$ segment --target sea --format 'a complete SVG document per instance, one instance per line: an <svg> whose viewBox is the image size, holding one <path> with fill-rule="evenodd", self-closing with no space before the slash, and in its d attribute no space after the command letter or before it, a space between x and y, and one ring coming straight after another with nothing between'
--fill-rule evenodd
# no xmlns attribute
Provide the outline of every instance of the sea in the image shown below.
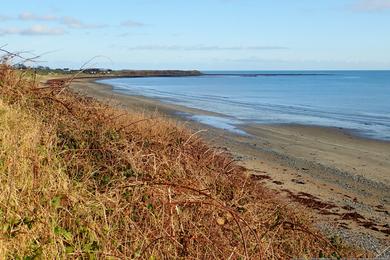
<svg viewBox="0 0 390 260"><path fill-rule="evenodd" d="M204 71L202 76L184 77L117 78L99 81L113 86L113 91L129 95L139 95L182 106L214 112L212 116L201 114L183 114L190 119L239 134L247 134L239 127L246 124L264 124L269 125L294 124L341 128L357 135L368 138L390 141L390 71Z"/></svg>

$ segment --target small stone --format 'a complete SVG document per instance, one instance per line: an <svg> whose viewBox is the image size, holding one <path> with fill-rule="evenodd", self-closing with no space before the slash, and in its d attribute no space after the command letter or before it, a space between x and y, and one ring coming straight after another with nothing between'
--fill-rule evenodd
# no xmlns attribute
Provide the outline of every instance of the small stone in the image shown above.
<svg viewBox="0 0 390 260"><path fill-rule="evenodd" d="M225 221L226 222L224 218L220 217L219 216L216 220L218 225L222 226L225 225Z"/></svg>

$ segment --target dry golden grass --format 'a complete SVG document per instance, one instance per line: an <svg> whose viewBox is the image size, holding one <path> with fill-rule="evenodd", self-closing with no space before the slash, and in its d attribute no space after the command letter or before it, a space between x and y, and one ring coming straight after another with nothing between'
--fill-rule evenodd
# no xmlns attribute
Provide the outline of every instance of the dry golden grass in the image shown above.
<svg viewBox="0 0 390 260"><path fill-rule="evenodd" d="M284 203L275 199L275 194L250 180L242 167L237 166L228 154L212 149L193 133L169 120L116 110L96 101L74 94L63 85L40 86L33 77L20 74L1 64L0 74L0 258L96 258L127 259L132 258L151 259L174 258L197 259L255 259L332 256L355 256L359 254L338 244L333 244L311 227L310 218L290 208Z"/></svg>

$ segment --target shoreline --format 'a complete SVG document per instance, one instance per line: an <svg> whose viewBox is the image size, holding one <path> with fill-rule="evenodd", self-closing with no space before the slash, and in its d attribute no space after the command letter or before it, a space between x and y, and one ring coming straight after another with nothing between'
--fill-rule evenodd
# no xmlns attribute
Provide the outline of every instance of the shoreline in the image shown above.
<svg viewBox="0 0 390 260"><path fill-rule="evenodd" d="M320 223L334 223L337 228L339 236L350 239L352 243L368 248L365 237L380 240L379 244L388 244L390 231L389 222L390 201L389 184L390 154L387 141L381 141L358 137L340 129L310 126L292 125L260 125L252 124L242 125L243 130L247 132L252 136L240 136L222 129L218 129L198 122L191 121L178 113L196 114L211 116L219 116L215 113L166 103L141 96L130 96L112 91L112 86L97 81L96 77L86 79L77 79L72 83L71 88L80 93L128 110L149 113L153 113L157 111L164 116L183 122L190 128L196 131L206 129L201 135L212 145L223 150L227 150L235 156L239 163L247 168L252 177L291 201L302 204L312 210L317 217ZM326 224L320 224L320 228L325 227ZM377 251L376 247L370 249ZM329 226L323 230L329 230Z"/></svg>
<svg viewBox="0 0 390 260"><path fill-rule="evenodd" d="M318 108L301 108L292 104L287 106L281 104L265 106L264 114L260 112L264 105L251 101L247 104L243 103L248 111L248 115L240 114L240 108L236 111L226 112L220 107L229 106L231 101L233 106L241 106L240 102L245 102L244 100L238 101L234 99L227 101L217 101L222 103L218 108L214 108L210 107L209 110L219 114L219 116L214 118L202 117L202 113L191 119L191 114L187 115L189 119L197 121L219 128L226 125L226 129L238 129L244 127L248 124L255 124L265 126L281 126L281 127L293 125L305 127L310 127L339 130L347 133L359 138L374 140L390 143L390 137L387 130L389 125L385 121L386 117L372 112L373 116L364 117L363 112L354 114L350 111L337 113L331 110L324 110L336 116L327 115ZM197 109L208 109L203 106L201 102L205 102L206 106L211 105L214 100L203 97L199 100L200 97L193 98L189 98L190 105L186 101L185 94L167 94L156 92L152 89L148 89L146 93L142 93L142 87L129 91L120 87L116 88L117 82L103 79L100 83L113 84L116 92L121 94L156 99L164 104L168 103L178 105L178 107L184 106ZM202 74L207 78L208 76L229 75L234 74ZM235 74L238 77L244 77L243 74ZM289 114L290 118L280 119ZM248 76L255 76L258 74L248 74ZM227 107L223 109L231 110ZM274 74L277 76L283 74ZM189 82L193 82L191 78ZM187 93L185 89L183 93ZM140 84L143 84L143 79ZM192 77L196 80L196 77Z"/></svg>

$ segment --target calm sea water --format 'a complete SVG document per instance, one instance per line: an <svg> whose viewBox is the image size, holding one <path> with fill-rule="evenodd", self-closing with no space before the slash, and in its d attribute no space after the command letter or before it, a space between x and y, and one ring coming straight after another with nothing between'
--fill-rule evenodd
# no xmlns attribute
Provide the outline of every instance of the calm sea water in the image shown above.
<svg viewBox="0 0 390 260"><path fill-rule="evenodd" d="M196 77L166 78L122 78L105 80L101 82L112 85L115 91L131 95L142 95L147 97L156 98L162 101L210 111L219 113L223 115L218 117L197 115L191 115L192 118L204 123L238 132L243 133L239 128L240 124L248 123L271 124L296 124L338 127L350 130L358 134L375 139L390 140L390 71L306 71L284 72L241 71L237 72L204 72L211 75Z"/></svg>

